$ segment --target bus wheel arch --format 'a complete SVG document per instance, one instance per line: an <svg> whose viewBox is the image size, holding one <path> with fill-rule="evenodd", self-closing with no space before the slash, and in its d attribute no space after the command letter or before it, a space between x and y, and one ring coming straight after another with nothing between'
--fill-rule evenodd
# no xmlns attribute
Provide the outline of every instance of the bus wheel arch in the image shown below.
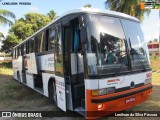
<svg viewBox="0 0 160 120"><path fill-rule="evenodd" d="M57 99L56 86L55 78L50 78L48 84L48 94L50 102L54 103L57 107Z"/></svg>

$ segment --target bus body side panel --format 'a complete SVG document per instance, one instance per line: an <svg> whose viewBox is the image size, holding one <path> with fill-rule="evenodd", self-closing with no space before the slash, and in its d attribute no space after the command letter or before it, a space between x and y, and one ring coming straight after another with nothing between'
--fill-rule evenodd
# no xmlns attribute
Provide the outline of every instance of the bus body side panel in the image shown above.
<svg viewBox="0 0 160 120"><path fill-rule="evenodd" d="M26 70L30 73L34 74L38 74L38 66L37 68L38 64L37 66L37 61L35 53L31 53L26 55L27 65L28 70Z"/></svg>
<svg viewBox="0 0 160 120"><path fill-rule="evenodd" d="M22 81L22 72L21 74L22 68L22 56L20 56L16 59L13 59L12 62L13 72L14 76L13 74L14 79L18 80L17 76L17 72L19 72L21 79Z"/></svg>
<svg viewBox="0 0 160 120"><path fill-rule="evenodd" d="M43 86L44 94L46 97L49 97L49 94L48 91L49 93L48 89L48 85L49 81L51 78L55 78L55 75L54 74L46 73L42 73L43 82Z"/></svg>
<svg viewBox="0 0 160 120"><path fill-rule="evenodd" d="M149 83L145 85L145 80L150 79L151 79L151 71L149 72L131 75L124 76L120 77L116 77L104 79L96 80L85 80L85 84L86 102L86 109L87 113L86 116L88 118L97 118L111 114L134 106L143 102L144 101L146 101L151 94L152 92L152 85ZM94 90L107 88L110 87L115 87L116 92L106 95L108 94L96 96L92 96L92 90ZM132 87L131 82L133 85L133 81L135 87L131 88L129 87ZM140 85L138 84L143 83L143 85L136 87L136 85Z"/></svg>
<svg viewBox="0 0 160 120"><path fill-rule="evenodd" d="M54 53L52 54L50 54L38 56L38 64L39 68L37 68L41 71L46 72L54 72L55 71L54 60Z"/></svg>
<svg viewBox="0 0 160 120"><path fill-rule="evenodd" d="M65 82L63 77L55 76L56 84L56 89L57 97L57 101L58 107L62 109L64 111L66 111L66 97L65 86Z"/></svg>
<svg viewBox="0 0 160 120"><path fill-rule="evenodd" d="M26 85L31 88L34 89L34 77L32 73L26 72Z"/></svg>

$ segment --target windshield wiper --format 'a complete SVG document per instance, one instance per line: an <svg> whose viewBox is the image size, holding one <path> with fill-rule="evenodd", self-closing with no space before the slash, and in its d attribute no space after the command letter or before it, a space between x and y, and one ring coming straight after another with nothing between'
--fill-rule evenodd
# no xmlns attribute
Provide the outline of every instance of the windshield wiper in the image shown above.
<svg viewBox="0 0 160 120"><path fill-rule="evenodd" d="M133 59L133 55L135 55L140 62L141 65L144 71L146 71L146 68L143 61L142 60L139 56L139 54L132 48L130 38L129 39L129 45L131 50L130 51L130 52L132 56L132 61Z"/></svg>

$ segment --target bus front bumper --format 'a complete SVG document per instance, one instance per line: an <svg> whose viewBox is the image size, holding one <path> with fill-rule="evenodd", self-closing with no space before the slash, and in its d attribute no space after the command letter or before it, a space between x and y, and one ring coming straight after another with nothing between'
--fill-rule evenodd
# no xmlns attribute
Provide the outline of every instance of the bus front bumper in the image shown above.
<svg viewBox="0 0 160 120"><path fill-rule="evenodd" d="M86 112L87 111L86 117L89 118L98 118L104 116L109 115L116 112L124 110L139 104L147 100L151 94L152 92L152 86L153 85L149 84L142 87L137 88L121 92L112 94L110 95L106 95L95 97L91 96L91 90L87 90L86 92L87 92Z"/></svg>

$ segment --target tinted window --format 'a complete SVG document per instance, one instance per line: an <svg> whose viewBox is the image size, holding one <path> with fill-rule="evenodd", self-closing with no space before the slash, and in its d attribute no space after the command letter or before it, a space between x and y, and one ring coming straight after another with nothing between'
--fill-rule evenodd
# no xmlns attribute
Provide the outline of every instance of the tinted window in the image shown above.
<svg viewBox="0 0 160 120"><path fill-rule="evenodd" d="M55 54L55 60L56 74L60 76L64 75L63 74L63 65L62 50L62 39L61 34L62 36L61 29L60 25L56 27L56 40L54 41L55 43L55 49L56 47Z"/></svg>
<svg viewBox="0 0 160 120"><path fill-rule="evenodd" d="M106 16L94 15L90 15L87 20L88 32L88 48L87 52L88 68L88 72L91 76L92 75L113 74L120 70L121 68L121 72L127 71L128 69L128 61L126 53L125 42L125 38L122 26L121 25L119 18L110 17Z"/></svg>
<svg viewBox="0 0 160 120"><path fill-rule="evenodd" d="M32 53L34 52L34 38L31 38L29 44L30 42L29 52Z"/></svg>
<svg viewBox="0 0 160 120"><path fill-rule="evenodd" d="M147 44L144 38L143 33L141 29L140 23L135 22L128 20L122 19L122 24L125 32L126 38L128 42L128 46L130 47L131 53L132 53L130 57L131 57L132 67L134 69L144 69L144 64L146 68L147 67L150 67L148 61L148 51Z"/></svg>
<svg viewBox="0 0 160 120"><path fill-rule="evenodd" d="M54 49L55 45L55 43L54 45L56 37L55 34L55 28L53 27L52 26L49 30L49 50Z"/></svg>

